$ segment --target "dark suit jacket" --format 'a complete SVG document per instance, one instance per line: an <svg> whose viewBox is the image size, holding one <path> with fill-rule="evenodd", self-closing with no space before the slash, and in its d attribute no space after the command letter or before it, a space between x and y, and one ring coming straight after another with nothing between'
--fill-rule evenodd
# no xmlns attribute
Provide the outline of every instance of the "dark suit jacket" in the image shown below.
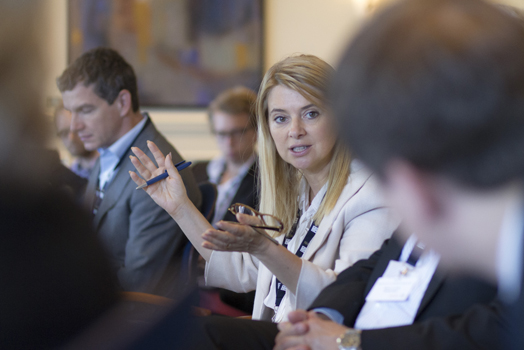
<svg viewBox="0 0 524 350"><path fill-rule="evenodd" d="M103 199L94 218L94 227L108 251L123 290L146 292L172 296L176 289L176 280L180 267L180 262L187 239L174 220L142 190L136 190L136 184L131 180L128 171L136 171L129 158L132 153L130 149L126 152L116 173L105 191ZM146 144L147 140L153 141L164 154L172 153L172 158L175 163L182 159L174 147L158 132L149 118L146 124L132 145L141 149L152 159L154 159ZM181 173L189 197L198 208L201 204L201 195L190 168ZM86 192L86 204L90 211L93 207L100 168L100 161L98 160L91 175Z"/></svg>
<svg viewBox="0 0 524 350"><path fill-rule="evenodd" d="M501 348L500 334L506 331L507 326L502 316L502 307L496 299L496 288L471 278L446 276L437 270L428 287L416 316L414 324L406 326L362 331L362 349L456 349ZM360 261L340 274L335 282L323 290L311 306L311 309L325 307L337 310L344 316L344 325L352 327L365 301L365 297L377 279L382 276L390 260L398 260L403 246L398 242L396 233L393 238L385 242L381 249L373 254L369 259Z"/></svg>
<svg viewBox="0 0 524 350"><path fill-rule="evenodd" d="M244 178L243 178L231 204L238 203L245 204L257 210L259 202L257 187L258 185L258 163L256 160L248 171ZM210 181L207 172L207 168L209 161L205 162L199 162L195 164L193 170L198 183L205 181ZM227 211L222 220L227 221L237 221L234 215L228 211Z"/></svg>

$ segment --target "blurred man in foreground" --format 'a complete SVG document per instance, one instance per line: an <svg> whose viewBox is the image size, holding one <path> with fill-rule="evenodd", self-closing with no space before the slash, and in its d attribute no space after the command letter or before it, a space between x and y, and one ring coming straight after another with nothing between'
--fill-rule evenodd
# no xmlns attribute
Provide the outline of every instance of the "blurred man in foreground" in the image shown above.
<svg viewBox="0 0 524 350"><path fill-rule="evenodd" d="M45 148L46 120L38 105L41 100L43 70L40 51L45 40L40 34L46 26L40 21L43 6L38 2L23 0L3 0L0 4L0 226L0 349L54 349L62 346L102 316L117 300L113 274L103 248L92 232L89 220L75 203L56 186L50 184L54 179L53 161Z"/></svg>
<svg viewBox="0 0 524 350"><path fill-rule="evenodd" d="M407 0L379 14L355 37L343 57L333 87L334 108L339 119L341 134L360 159L381 174L388 197L404 217L404 233L416 232L423 242L441 254L441 263L451 269L473 273L499 285L499 297L516 312L510 324L516 328L512 336L499 339L497 348L507 348L505 341L511 341L516 350L524 348L522 333L523 303L522 294L523 218L524 132L524 27L522 23L498 9L479 0ZM319 323L315 318L304 313L290 315L293 324L281 325L280 345L293 338L298 349L334 347L336 336L325 331L310 333ZM338 337L344 340L346 332Z"/></svg>

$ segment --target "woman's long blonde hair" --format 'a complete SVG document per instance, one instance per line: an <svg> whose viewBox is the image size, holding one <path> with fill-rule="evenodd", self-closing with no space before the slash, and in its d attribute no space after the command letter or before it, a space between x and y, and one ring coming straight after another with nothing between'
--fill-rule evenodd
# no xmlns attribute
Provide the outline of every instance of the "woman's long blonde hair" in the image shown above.
<svg viewBox="0 0 524 350"><path fill-rule="evenodd" d="M282 159L277 151L269 129L267 96L273 87L281 85L296 91L309 101L320 107L327 107L326 97L329 79L334 72L333 68L324 61L314 55L300 55L286 58L272 66L265 75L262 81L257 99L258 146L260 173L260 211L280 218L284 224L284 233L289 230L297 214L298 204L299 186L302 176L300 171ZM337 140L334 147L328 178L329 186L325 197L319 209L314 217L315 223L319 225L324 216L328 214L334 207L347 181L350 171L351 158L348 150Z"/></svg>

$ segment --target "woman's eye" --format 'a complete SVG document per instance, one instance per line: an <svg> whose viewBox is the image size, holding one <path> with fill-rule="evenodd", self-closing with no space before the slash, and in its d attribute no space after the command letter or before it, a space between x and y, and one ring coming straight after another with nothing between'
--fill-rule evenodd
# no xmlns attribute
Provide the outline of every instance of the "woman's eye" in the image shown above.
<svg viewBox="0 0 524 350"><path fill-rule="evenodd" d="M319 112L315 111L310 111L306 113L306 117L310 119L313 119L319 116Z"/></svg>
<svg viewBox="0 0 524 350"><path fill-rule="evenodd" d="M274 118L274 121L277 123L281 123L285 122L286 118L282 116L278 116Z"/></svg>

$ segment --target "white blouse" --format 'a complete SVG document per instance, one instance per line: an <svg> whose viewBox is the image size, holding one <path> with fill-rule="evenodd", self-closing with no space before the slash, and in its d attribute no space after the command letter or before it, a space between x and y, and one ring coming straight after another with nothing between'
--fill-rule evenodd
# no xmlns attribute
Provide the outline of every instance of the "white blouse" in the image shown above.
<svg viewBox="0 0 524 350"><path fill-rule="evenodd" d="M298 199L299 203L299 209L303 213L300 218L295 234L289 243L287 249L295 255L313 223L313 218L318 210L327 191L328 183L326 183L316 195L309 206L309 197L310 187L304 179L301 183L300 195ZM275 310L275 314L272 319L273 322L280 322L284 320L289 312L294 310L291 300L292 299L284 297L278 307L276 307L276 277L273 275L268 295L264 300L264 305ZM286 291L286 294L292 292Z"/></svg>

